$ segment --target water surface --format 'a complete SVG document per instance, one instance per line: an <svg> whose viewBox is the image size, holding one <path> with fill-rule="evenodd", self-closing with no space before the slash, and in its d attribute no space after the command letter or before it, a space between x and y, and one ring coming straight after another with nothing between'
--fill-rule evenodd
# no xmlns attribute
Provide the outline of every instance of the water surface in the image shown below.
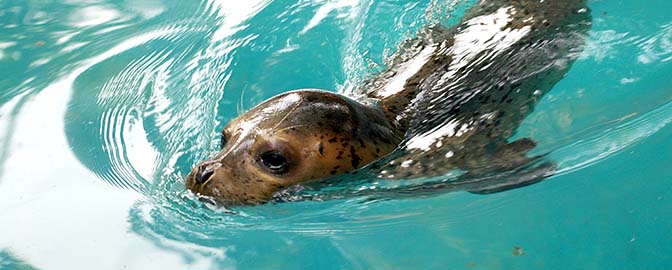
<svg viewBox="0 0 672 270"><path fill-rule="evenodd" d="M588 1L594 18L585 49L564 79L545 95L514 137L531 137L540 143L537 150L558 164L558 175L536 185L487 196L458 192L418 198L371 200L364 197L324 201L308 201L235 208L228 211L203 204L184 190L184 177L192 165L217 151L219 131L233 116L276 94L296 88L318 88L346 92L385 67L384 60L396 50L398 44L429 23L453 24L474 1L230 1L7 1L0 2L0 269L435 269L667 269L672 267L672 220L672 181L668 173L672 152L672 83L672 4L667 1Z"/></svg>

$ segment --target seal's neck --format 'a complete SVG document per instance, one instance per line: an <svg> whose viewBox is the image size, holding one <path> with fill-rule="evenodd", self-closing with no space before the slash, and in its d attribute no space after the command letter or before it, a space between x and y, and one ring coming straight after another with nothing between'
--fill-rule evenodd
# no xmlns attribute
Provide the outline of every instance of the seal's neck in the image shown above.
<svg viewBox="0 0 672 270"><path fill-rule="evenodd" d="M412 104L425 87L432 85L432 81L436 81L441 73L437 73L437 69L441 68L450 62L450 56L442 52L452 45L452 29L446 29L438 25L422 29L416 38L404 42L400 47L399 51L390 62L390 69L364 83L368 98L374 99L388 120L404 133L408 128L410 120L413 116Z"/></svg>
<svg viewBox="0 0 672 270"><path fill-rule="evenodd" d="M394 116L390 114L391 112L384 109L380 104L376 105L375 104L369 105L357 102L353 109L358 117L359 127L359 136L366 140L373 141L378 141L394 148L401 142L405 134L406 126L401 126Z"/></svg>

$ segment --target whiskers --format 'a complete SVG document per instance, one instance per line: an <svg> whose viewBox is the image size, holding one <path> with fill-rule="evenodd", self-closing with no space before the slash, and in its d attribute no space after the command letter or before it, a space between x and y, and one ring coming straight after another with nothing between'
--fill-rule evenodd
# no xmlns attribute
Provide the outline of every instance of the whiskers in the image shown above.
<svg viewBox="0 0 672 270"><path fill-rule="evenodd" d="M288 116L292 113L302 104L303 100L301 99L300 101L296 102L296 103L292 109L286 113L283 117L273 128L273 130L276 130L279 125L286 120Z"/></svg>
<svg viewBox="0 0 672 270"><path fill-rule="evenodd" d="M248 87L248 83L247 85L246 83L241 92L241 93L239 101L237 105L237 115L240 115L244 113L245 112L244 103L244 96L246 91Z"/></svg>
<svg viewBox="0 0 672 270"><path fill-rule="evenodd" d="M287 127L277 130L274 131L274 133L278 133L288 129L291 129L301 127L308 126L306 125L303 124L299 125L295 125Z"/></svg>

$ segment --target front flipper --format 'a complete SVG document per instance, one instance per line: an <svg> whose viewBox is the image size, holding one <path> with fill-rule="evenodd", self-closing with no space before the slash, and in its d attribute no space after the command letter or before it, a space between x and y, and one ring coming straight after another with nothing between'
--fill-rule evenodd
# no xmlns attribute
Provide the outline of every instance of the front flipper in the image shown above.
<svg viewBox="0 0 672 270"><path fill-rule="evenodd" d="M522 138L510 143L500 143L488 142L489 138L482 138L474 135L466 144L470 147L466 147L465 154L458 166L462 169L468 171L467 175L476 178L485 175L489 175L495 172L510 171L530 163L540 158L539 156L530 158L526 154L537 145L534 140L527 138Z"/></svg>
<svg viewBox="0 0 672 270"><path fill-rule="evenodd" d="M529 167L533 164L538 162L544 155L529 157L526 154L536 146L536 142L528 138L522 138L501 146L496 149L492 155L486 155L482 158L475 158L479 161L477 166L470 164L466 166L467 173L461 176L471 182L475 182L478 186L471 188L467 188L467 191L476 194L490 194L509 190L530 185L539 182L548 177L554 174L556 167L555 163L548 161L534 167ZM469 159L465 162L469 163Z"/></svg>
<svg viewBox="0 0 672 270"><path fill-rule="evenodd" d="M554 174L557 167L555 163L550 162L546 162L530 170L519 172L500 178L502 176L494 177L491 179L486 179L478 184L478 187L467 189L468 192L475 194L489 194L501 192L523 187L537 183Z"/></svg>

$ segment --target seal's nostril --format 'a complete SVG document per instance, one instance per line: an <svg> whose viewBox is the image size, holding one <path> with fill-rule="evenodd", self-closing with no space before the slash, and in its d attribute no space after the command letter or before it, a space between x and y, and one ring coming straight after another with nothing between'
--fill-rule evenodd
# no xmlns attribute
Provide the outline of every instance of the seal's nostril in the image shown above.
<svg viewBox="0 0 672 270"><path fill-rule="evenodd" d="M196 183L201 184L202 184L206 181L214 174L214 170L212 167L208 166L201 166L196 174L195 179Z"/></svg>

